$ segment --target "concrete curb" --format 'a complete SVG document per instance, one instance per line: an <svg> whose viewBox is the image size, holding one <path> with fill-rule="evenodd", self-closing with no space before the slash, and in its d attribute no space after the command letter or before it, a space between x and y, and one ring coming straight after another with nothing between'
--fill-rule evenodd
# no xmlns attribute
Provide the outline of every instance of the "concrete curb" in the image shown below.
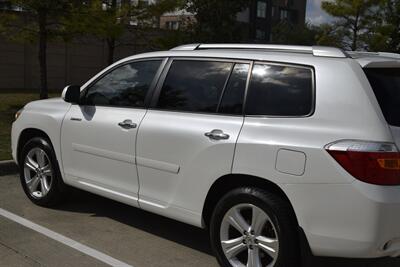
<svg viewBox="0 0 400 267"><path fill-rule="evenodd" d="M18 167L14 161L12 160L8 160L4 161L0 161L0 176L8 175L13 174L19 173L18 172Z"/></svg>

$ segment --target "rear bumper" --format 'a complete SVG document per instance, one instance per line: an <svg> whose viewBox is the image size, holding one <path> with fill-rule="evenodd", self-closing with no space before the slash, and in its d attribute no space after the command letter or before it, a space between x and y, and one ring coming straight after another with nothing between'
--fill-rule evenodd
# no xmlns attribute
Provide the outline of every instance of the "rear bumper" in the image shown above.
<svg viewBox="0 0 400 267"><path fill-rule="evenodd" d="M355 181L351 184L302 184L284 185L283 189L287 194L294 208L300 225L303 229L313 254L317 256L325 256L355 258L375 258L387 256L394 257L400 256L400 186L379 186L367 184L359 181Z"/></svg>

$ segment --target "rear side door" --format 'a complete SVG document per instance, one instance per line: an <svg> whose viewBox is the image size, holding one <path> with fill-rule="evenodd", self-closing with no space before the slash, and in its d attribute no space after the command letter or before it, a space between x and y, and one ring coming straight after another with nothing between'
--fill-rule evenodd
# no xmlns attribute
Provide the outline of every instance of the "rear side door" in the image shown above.
<svg viewBox="0 0 400 267"><path fill-rule="evenodd" d="M250 63L211 59L170 59L154 97L152 106L148 111L140 127L137 142L137 161L140 183L139 202L141 207L146 209L182 220L194 224L200 224L201 209L208 190L212 182L219 177L231 172L232 163L236 141L243 123L242 109L244 95L250 67Z"/></svg>
<svg viewBox="0 0 400 267"><path fill-rule="evenodd" d="M136 141L137 130L146 112L145 105L146 98L150 93L151 87L154 87L156 77L162 62L161 58L152 60L144 60L132 62L118 66L103 75L84 90L81 105L73 105L65 117L62 128L62 155L64 171L67 181L84 188L130 204L137 205L138 181L135 159Z"/></svg>

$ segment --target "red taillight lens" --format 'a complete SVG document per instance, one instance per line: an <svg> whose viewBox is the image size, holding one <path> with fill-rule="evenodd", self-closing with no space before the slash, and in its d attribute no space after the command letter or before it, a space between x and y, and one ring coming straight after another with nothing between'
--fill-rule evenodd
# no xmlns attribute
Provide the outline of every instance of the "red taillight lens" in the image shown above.
<svg viewBox="0 0 400 267"><path fill-rule="evenodd" d="M357 179L371 184L382 185L400 185L400 154L394 144L386 143L379 143L359 141L340 141L329 145L325 148L331 156L348 172Z"/></svg>

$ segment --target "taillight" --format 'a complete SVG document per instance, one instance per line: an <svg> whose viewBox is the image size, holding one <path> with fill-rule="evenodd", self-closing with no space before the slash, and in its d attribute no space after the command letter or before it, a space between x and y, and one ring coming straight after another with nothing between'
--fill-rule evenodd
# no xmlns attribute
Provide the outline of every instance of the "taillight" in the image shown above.
<svg viewBox="0 0 400 267"><path fill-rule="evenodd" d="M357 179L367 183L379 185L400 185L400 153L395 144L391 143L372 142L362 141L345 140L329 144L325 147L328 153L348 172Z"/></svg>

